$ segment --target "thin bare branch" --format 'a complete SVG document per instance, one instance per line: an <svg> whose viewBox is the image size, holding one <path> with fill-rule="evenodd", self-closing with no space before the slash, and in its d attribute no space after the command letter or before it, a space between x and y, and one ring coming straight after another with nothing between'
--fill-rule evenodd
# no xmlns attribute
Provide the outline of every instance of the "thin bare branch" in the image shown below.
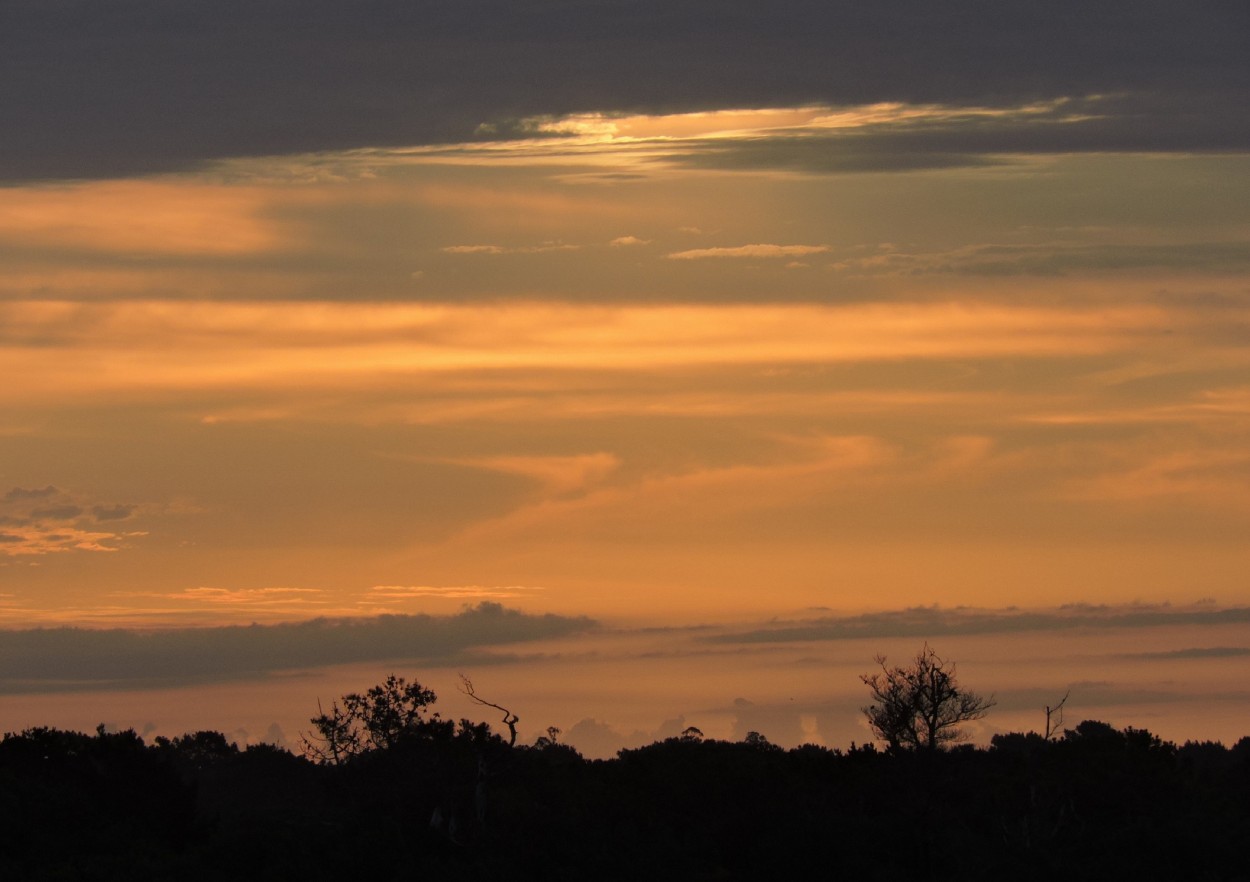
<svg viewBox="0 0 1250 882"><path fill-rule="evenodd" d="M517 735L516 725L519 721L519 717L506 707L484 699L476 694L474 685L467 676L462 673L459 676L461 683L458 690L478 704L496 709L503 713L502 722L508 727L510 736L509 745L515 746Z"/></svg>
<svg viewBox="0 0 1250 882"><path fill-rule="evenodd" d="M1045 739L1050 740L1058 733L1063 723L1063 708L1070 695L1070 690L1068 690L1060 702L1054 706L1046 706L1045 711L1046 716Z"/></svg>

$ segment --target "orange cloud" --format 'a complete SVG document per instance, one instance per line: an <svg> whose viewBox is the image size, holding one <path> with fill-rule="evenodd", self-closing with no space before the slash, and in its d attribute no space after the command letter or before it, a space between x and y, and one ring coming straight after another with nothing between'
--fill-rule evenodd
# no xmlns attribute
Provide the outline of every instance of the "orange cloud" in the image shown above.
<svg viewBox="0 0 1250 882"><path fill-rule="evenodd" d="M842 306L601 307L525 304L506 307L319 304L238 304L135 302L106 305L0 304L7 331L0 332L0 369L25 381L0 389L0 400L33 402L111 392L133 395L177 389L350 389L445 377L460 372L537 370L654 371L751 365L764 366L990 357L1062 358L1130 350L1143 338L1177 326L1179 318L1153 306L1084 309L910 303ZM39 339L39 346L22 345L25 339Z"/></svg>
<svg viewBox="0 0 1250 882"><path fill-rule="evenodd" d="M365 602L388 604L402 603L416 599L423 599L433 597L463 599L500 599L521 597L545 589L533 586L415 586L379 585L370 587Z"/></svg>
<svg viewBox="0 0 1250 882"><path fill-rule="evenodd" d="M257 187L213 185L207 182L173 181L110 181L70 185L0 189L0 239L27 247L170 255L240 255L272 249L286 240L276 223L263 217L263 211L272 201L273 193Z"/></svg>
<svg viewBox="0 0 1250 882"><path fill-rule="evenodd" d="M446 460L449 462L513 474L532 479L539 483L546 493L565 494L581 490L599 483L620 467L620 458L613 454L601 452L574 456L505 456Z"/></svg>
<svg viewBox="0 0 1250 882"><path fill-rule="evenodd" d="M794 439L790 446L801 449L779 461L762 464L739 464L721 467L702 467L678 473L650 476L634 482L597 488L574 498L549 497L504 516L469 528L459 540L475 542L522 535L609 535L617 529L648 535L679 535L692 525L732 520L747 512L783 507L798 499L807 499L836 487L877 483L882 469L898 459L899 453L881 439L864 436L825 437Z"/></svg>
<svg viewBox="0 0 1250 882"><path fill-rule="evenodd" d="M1117 469L1107 468L1090 477L1070 481L1065 484L1067 495L1084 500L1120 503L1174 505L1178 503L1250 512L1250 453L1243 449L1213 449L1205 445L1201 450L1177 449L1135 454L1136 461Z"/></svg>
<svg viewBox="0 0 1250 882"><path fill-rule="evenodd" d="M681 251L668 254L668 259L681 260L690 260L720 258L775 258L811 255L828 251L828 246L759 244L750 244L736 247L714 247Z"/></svg>

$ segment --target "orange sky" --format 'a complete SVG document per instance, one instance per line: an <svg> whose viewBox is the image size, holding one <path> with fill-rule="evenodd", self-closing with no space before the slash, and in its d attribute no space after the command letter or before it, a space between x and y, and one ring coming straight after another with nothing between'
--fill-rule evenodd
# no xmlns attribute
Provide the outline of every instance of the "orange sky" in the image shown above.
<svg viewBox="0 0 1250 882"><path fill-rule="evenodd" d="M531 613L589 616L622 633L596 637L617 672L633 671L644 691L674 678L700 699L667 698L607 723L650 733L668 715L716 706L728 736L734 699L758 703L769 682L748 650L664 667L608 648L641 628L753 622L928 607L1055 609L1064 603L1247 606L1250 547L1250 167L1244 154L1129 152L996 155L957 168L839 169L777 157L800 143L846 149L871 136L1034 120L1062 128L1086 117L1054 102L1001 108L882 104L664 116L543 118L525 140L223 160L189 171L124 179L27 183L0 189L0 366L10 381L0 388L0 625L18 631L47 626L202 626L400 612L449 614L483 598ZM590 679L558 700L525 683L591 665L563 637L549 657L505 663L496 682L565 727L592 716ZM1237 619L1204 629L1130 628L1140 652L1250 649L1250 631ZM1129 663L1088 695L1142 694L1141 682L1210 678L1201 658L1174 671ZM984 663L967 666L1010 702L1009 634L963 642ZM16 698L0 728L40 723L63 700L12 674ZM1050 682L1025 685L1063 694L1088 656L1111 651L1094 630L1084 645L1068 636ZM854 732L855 667L869 668L876 648L856 643L856 657L838 657L852 720L821 737ZM823 687L793 664L771 682L793 677L810 704ZM737 667L757 694L745 697L713 674ZM1131 704L1166 729L1170 704ZM340 679L305 682L307 709Z"/></svg>

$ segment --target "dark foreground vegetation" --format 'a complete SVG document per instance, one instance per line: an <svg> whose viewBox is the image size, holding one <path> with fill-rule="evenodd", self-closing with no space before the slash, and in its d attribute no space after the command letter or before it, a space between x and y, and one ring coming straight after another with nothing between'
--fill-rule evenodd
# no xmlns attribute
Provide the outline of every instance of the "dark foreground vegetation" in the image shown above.
<svg viewBox="0 0 1250 882"><path fill-rule="evenodd" d="M602 761L587 761L552 732L533 746L515 746L482 723L444 721L427 711L433 696L418 707L368 702L370 691L354 705L335 706L312 731L313 759L264 744L241 750L213 731L146 743L132 731L87 733L31 729L0 740L0 880L101 880L716 879L788 878L816 873L820 879L1250 880L1250 737L1229 748L1213 743L1168 744L1146 731L1087 721L1050 740L1034 734L997 735L989 748L956 747L932 751L854 747L842 752L809 745L784 751L754 733L744 742L705 740L695 731ZM350 740L338 759L324 752L327 719Z"/></svg>

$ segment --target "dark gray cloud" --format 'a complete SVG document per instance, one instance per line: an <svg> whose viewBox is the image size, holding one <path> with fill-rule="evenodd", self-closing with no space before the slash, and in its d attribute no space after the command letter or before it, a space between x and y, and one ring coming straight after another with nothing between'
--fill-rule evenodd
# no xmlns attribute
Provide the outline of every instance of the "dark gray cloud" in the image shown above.
<svg viewBox="0 0 1250 882"><path fill-rule="evenodd" d="M135 510L137 506L124 504L117 504L115 505L97 505L92 507L92 514L96 521L106 521L123 520L131 516Z"/></svg>
<svg viewBox="0 0 1250 882"><path fill-rule="evenodd" d="M1250 67L1244 63L1250 7L1235 0L1109 0L1095 4L1069 0L965 0L941 5L915 0L871 4L847 0L606 0L572 3L561 0L210 0L7 0L0 11L0 176L8 180L91 177L183 168L218 157L465 140L484 122L507 130L509 121L533 115L602 110L676 111L749 106L896 101L1007 105L1035 99L1100 93L1131 95L1132 112L1118 116L1114 136L1091 137L1091 149L1243 149L1246 145Z"/></svg>
<svg viewBox="0 0 1250 882"><path fill-rule="evenodd" d="M946 112L916 119L883 121L845 130L777 132L766 138L685 142L688 152L672 157L673 163L692 168L735 170L779 170L815 173L908 171L1003 164L1012 156L1121 151L1193 152L1240 151L1250 145L1250 115L1224 111L1223 102L1242 100L1238 93L1205 94L1200 104L1178 105L1172 96L1132 94L1078 98L998 113Z"/></svg>
<svg viewBox="0 0 1250 882"><path fill-rule="evenodd" d="M953 635L1003 634L1026 632L1062 631L1088 627L1118 629L1181 625L1224 625L1250 622L1250 607L1218 608L1206 605L1175 607L1165 605L1100 606L1076 604L1045 611L1014 610L947 609L926 607L842 617L834 616L789 623L703 638L712 643L759 644L843 640L873 637L910 637L925 638Z"/></svg>
<svg viewBox="0 0 1250 882"><path fill-rule="evenodd" d="M301 623L264 626L197 628L148 631L59 628L0 632L0 694L130 688L153 688L263 677L276 672L368 661L403 661L448 664L464 659L481 665L489 659L473 653L487 647L556 637L589 630L595 623L588 618L525 614L491 602L483 602L454 616L396 615L359 619L318 619Z"/></svg>
<svg viewBox="0 0 1250 882"><path fill-rule="evenodd" d="M46 499L59 493L58 489L52 485L48 485L42 488L32 488L14 487L7 491L4 497L4 501L9 502L40 499Z"/></svg>
<svg viewBox="0 0 1250 882"><path fill-rule="evenodd" d="M38 519L43 519L66 520L74 519L83 514L83 508L71 504L35 509L31 511L31 517Z"/></svg>

